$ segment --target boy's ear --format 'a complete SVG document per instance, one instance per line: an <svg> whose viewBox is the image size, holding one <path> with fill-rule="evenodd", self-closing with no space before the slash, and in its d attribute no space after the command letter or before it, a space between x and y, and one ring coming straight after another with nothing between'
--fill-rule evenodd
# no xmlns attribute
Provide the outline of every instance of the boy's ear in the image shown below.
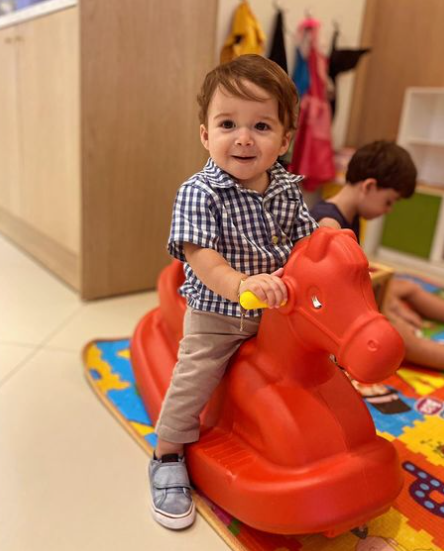
<svg viewBox="0 0 444 551"><path fill-rule="evenodd" d="M361 186L362 184L362 190L366 193L376 189L377 187L377 180L373 178L368 178L364 180L363 180Z"/></svg>
<svg viewBox="0 0 444 551"><path fill-rule="evenodd" d="M281 147L279 152L279 156L284 155L287 151L290 145L292 134L289 130L288 132L284 133L284 134Z"/></svg>
<svg viewBox="0 0 444 551"><path fill-rule="evenodd" d="M208 131L203 123L200 126L200 136L201 142L205 148L205 149L209 150L209 146Z"/></svg>

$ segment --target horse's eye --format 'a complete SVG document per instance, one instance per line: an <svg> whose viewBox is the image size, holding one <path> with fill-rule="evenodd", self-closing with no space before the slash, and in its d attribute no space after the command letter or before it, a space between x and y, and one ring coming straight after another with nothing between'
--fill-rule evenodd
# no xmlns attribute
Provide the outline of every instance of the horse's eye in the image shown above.
<svg viewBox="0 0 444 551"><path fill-rule="evenodd" d="M313 295L311 298L313 306L316 309L318 309L322 308L322 304L319 300L316 295Z"/></svg>

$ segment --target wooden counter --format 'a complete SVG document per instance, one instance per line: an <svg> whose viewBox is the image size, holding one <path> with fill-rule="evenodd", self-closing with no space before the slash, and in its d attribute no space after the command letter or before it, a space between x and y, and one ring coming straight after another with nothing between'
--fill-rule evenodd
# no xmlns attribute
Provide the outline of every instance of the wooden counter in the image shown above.
<svg viewBox="0 0 444 551"><path fill-rule="evenodd" d="M9 84L0 88L0 101L2 105L2 130L0 137L0 231L76 289L85 300L154 288L160 271L169 261L166 249L173 199L180 184L203 166L207 156L199 140L196 96L205 73L215 65L214 52L217 0L132 0L130 11L127 3L116 0L84 0L73 6L3 27L0 31L0 80Z"/></svg>

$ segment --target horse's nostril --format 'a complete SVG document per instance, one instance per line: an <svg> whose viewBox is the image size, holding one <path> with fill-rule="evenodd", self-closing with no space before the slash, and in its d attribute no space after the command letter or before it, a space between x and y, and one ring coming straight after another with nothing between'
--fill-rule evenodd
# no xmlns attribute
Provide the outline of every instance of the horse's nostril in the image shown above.
<svg viewBox="0 0 444 551"><path fill-rule="evenodd" d="M369 350L373 352L378 351L380 347L379 348L379 343L373 340L369 340L367 344Z"/></svg>
<svg viewBox="0 0 444 551"><path fill-rule="evenodd" d="M315 309L319 309L322 308L322 304L319 300L316 295L314 295L311 297L312 303Z"/></svg>

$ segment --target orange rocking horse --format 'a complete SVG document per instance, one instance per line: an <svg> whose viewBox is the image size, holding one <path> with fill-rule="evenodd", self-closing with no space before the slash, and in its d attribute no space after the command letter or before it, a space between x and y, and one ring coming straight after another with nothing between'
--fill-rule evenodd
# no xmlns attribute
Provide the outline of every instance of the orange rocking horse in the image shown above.
<svg viewBox="0 0 444 551"><path fill-rule="evenodd" d="M332 536L361 525L388 509L401 490L402 477L397 454L391 443L376 435L374 424L366 406L344 372L363 383L373 383L384 379L396 370L403 356L403 345L400 336L377 310L368 271L368 263L352 232L321 227L308 239L297 243L285 268L283 279L288 288L288 301L282 308L265 311L257 336L247 341L233 358L225 377L201 416L201 439L187 448L187 461L193 483L218 505L243 522L260 530L283 534L320 533ZM183 278L182 265L176 260L162 272L158 285L160 305L141 320L132 339L131 352L136 381L146 408L153 422L157 419L176 359L186 301L177 293Z"/></svg>

